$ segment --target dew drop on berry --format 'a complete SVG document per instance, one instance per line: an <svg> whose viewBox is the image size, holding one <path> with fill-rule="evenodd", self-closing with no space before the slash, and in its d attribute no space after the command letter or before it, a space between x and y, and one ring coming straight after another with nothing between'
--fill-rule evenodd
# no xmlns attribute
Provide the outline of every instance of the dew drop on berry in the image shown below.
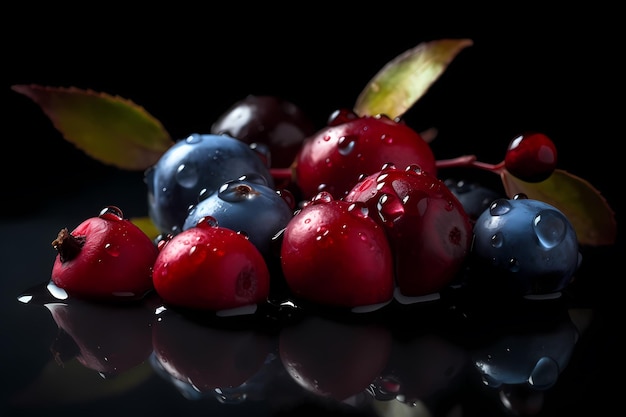
<svg viewBox="0 0 626 417"><path fill-rule="evenodd" d="M205 216L201 218L200 218L196 224L196 227L205 227L207 228L218 227L218 221L215 217L211 216Z"/></svg>
<svg viewBox="0 0 626 417"><path fill-rule="evenodd" d="M175 175L175 179L178 184L185 188L193 188L197 183L199 179L199 176L197 168L194 164L181 164L177 169Z"/></svg>
<svg viewBox="0 0 626 417"><path fill-rule="evenodd" d="M350 135L348 136L343 136L339 138L337 146L338 150L340 154L345 156L351 153L354 149L356 145L356 137Z"/></svg>
<svg viewBox="0 0 626 417"><path fill-rule="evenodd" d="M202 136L198 134L194 134L190 135L185 139L186 143L191 144L193 144L198 143L202 141Z"/></svg>
<svg viewBox="0 0 626 417"><path fill-rule="evenodd" d="M392 136L388 136L387 134L383 134L380 139L386 144L391 145L393 144L394 140Z"/></svg>
<svg viewBox="0 0 626 417"><path fill-rule="evenodd" d="M520 263L518 259L514 257L513 257L508 260L508 269L512 272L516 272L520 270Z"/></svg>
<svg viewBox="0 0 626 417"><path fill-rule="evenodd" d="M560 367L557 361L552 358L543 356L536 362L535 366L531 372L528 381L529 385L537 389L543 390L549 388L554 385L558 378L560 373Z"/></svg>
<svg viewBox="0 0 626 417"><path fill-rule="evenodd" d="M114 245L110 243L106 243L104 246L104 251L114 257L120 256L119 255L120 253L120 249L119 245Z"/></svg>
<svg viewBox="0 0 626 417"><path fill-rule="evenodd" d="M332 195L328 192L324 191L321 191L313 197L313 198L310 202L313 204L326 203L330 203L334 199Z"/></svg>
<svg viewBox="0 0 626 417"><path fill-rule="evenodd" d="M316 231L316 235L315 239L317 243L321 248L325 248L330 247L333 243L333 239L331 235L329 230L325 227L319 227Z"/></svg>
<svg viewBox="0 0 626 417"><path fill-rule="evenodd" d="M512 208L511 204L505 199L498 199L493 202L489 208L489 211L492 216L500 216L505 214L509 212Z"/></svg>
<svg viewBox="0 0 626 417"><path fill-rule="evenodd" d="M379 198L377 202L377 210L380 217L384 223L390 227L394 225L392 224L404 215L404 206L401 201L394 197L388 194L382 194Z"/></svg>
<svg viewBox="0 0 626 417"><path fill-rule="evenodd" d="M556 212L552 210L543 210L536 214L533 220L533 227L541 245L547 248L551 248L555 247L561 243L565 237L567 232L567 226L565 220Z"/></svg>
<svg viewBox="0 0 626 417"><path fill-rule="evenodd" d="M490 240L491 244L491 246L495 248L499 248L503 246L504 242L504 238L502 234L501 233L497 233L493 235Z"/></svg>
<svg viewBox="0 0 626 417"><path fill-rule="evenodd" d="M99 217L102 218L112 220L123 220L123 213L121 209L115 206L107 206L99 213Z"/></svg>
<svg viewBox="0 0 626 417"><path fill-rule="evenodd" d="M347 210L358 217L364 218L369 216L369 211L365 203L357 201L358 202L354 202L348 206Z"/></svg>
<svg viewBox="0 0 626 417"><path fill-rule="evenodd" d="M260 185L269 186L267 179L263 176L257 173L249 173L239 177L238 180Z"/></svg>

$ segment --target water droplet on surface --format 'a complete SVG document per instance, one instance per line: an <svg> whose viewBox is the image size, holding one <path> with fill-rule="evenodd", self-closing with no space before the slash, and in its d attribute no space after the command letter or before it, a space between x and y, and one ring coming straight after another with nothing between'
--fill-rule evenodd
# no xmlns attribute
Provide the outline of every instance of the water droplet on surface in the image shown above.
<svg viewBox="0 0 626 417"><path fill-rule="evenodd" d="M501 233L497 233L493 235L492 236L490 240L491 244L492 247L497 248L502 247L502 246L504 242L504 238L502 234Z"/></svg>
<svg viewBox="0 0 626 417"><path fill-rule="evenodd" d="M542 390L547 389L553 386L557 380L559 375L559 365L555 360L549 357L542 357L536 362L535 366L531 372L528 382L533 388Z"/></svg>
<svg viewBox="0 0 626 417"><path fill-rule="evenodd" d="M199 143L202 141L202 137L198 134L190 134L185 140L186 143L191 144Z"/></svg>
<svg viewBox="0 0 626 417"><path fill-rule="evenodd" d="M505 214L509 212L512 208L510 202L506 199L497 199L493 201L489 208L489 211L492 216L500 216Z"/></svg>
<svg viewBox="0 0 626 417"><path fill-rule="evenodd" d="M356 145L356 138L353 136L343 136L339 138L337 146L338 152L342 155L346 156L352 152Z"/></svg>
<svg viewBox="0 0 626 417"><path fill-rule="evenodd" d="M108 206L104 208L103 208L99 214L99 217L111 220L123 220L123 213L121 209L115 206Z"/></svg>
<svg viewBox="0 0 626 417"><path fill-rule="evenodd" d="M175 179L178 184L185 188L191 188L195 186L199 180L199 176L197 168L194 164L181 164L177 169L175 175Z"/></svg>
<svg viewBox="0 0 626 417"><path fill-rule="evenodd" d="M120 252L120 249L119 245L115 245L110 243L106 243L104 246L105 251L112 256L115 257L119 256Z"/></svg>
<svg viewBox="0 0 626 417"><path fill-rule="evenodd" d="M552 210L543 210L536 214L535 218L533 220L533 226L535 233L539 240L540 244L546 248L553 248L560 244L565 238L567 229L565 220L560 214Z"/></svg>
<svg viewBox="0 0 626 417"><path fill-rule="evenodd" d="M508 260L508 269L512 272L516 272L520 270L520 264L518 259L514 257L513 257Z"/></svg>

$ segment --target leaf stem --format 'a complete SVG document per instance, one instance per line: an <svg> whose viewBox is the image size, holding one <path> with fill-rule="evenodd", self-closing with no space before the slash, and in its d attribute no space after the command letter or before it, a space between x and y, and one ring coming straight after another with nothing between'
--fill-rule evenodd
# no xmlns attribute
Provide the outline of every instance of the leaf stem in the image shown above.
<svg viewBox="0 0 626 417"><path fill-rule="evenodd" d="M475 155L467 155L449 159L436 161L436 166L438 169L453 168L475 168L490 172L499 175L503 172L504 168L504 161L497 164L490 164L478 161Z"/></svg>

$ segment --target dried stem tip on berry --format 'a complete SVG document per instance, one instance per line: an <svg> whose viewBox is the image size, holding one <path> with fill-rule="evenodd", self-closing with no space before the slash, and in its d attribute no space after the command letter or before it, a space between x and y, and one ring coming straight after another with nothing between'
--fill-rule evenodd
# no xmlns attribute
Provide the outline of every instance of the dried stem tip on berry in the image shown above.
<svg viewBox="0 0 626 417"><path fill-rule="evenodd" d="M71 234L67 228L62 228L58 234L56 239L52 242L52 246L58 251L61 262L69 261L75 258L80 252L86 240L84 236L77 237Z"/></svg>

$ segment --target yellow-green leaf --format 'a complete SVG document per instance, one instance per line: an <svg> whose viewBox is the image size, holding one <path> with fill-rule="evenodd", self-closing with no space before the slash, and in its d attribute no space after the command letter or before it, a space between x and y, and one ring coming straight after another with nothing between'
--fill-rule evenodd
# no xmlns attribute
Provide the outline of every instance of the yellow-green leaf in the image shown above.
<svg viewBox="0 0 626 417"><path fill-rule="evenodd" d="M511 197L518 193L524 193L530 198L543 201L561 210L571 222L576 232L580 244L592 246L609 245L615 243L617 231L615 214L601 193L591 185L588 181L562 170L557 169L547 180L537 183L523 182L504 169L500 175L507 195Z"/></svg>
<svg viewBox="0 0 626 417"><path fill-rule="evenodd" d="M406 51L388 63L372 78L357 99L354 110L359 116L384 114L392 118L400 117L419 100L446 69L459 52L474 43L469 39L441 39L428 42L424 42L411 49Z"/></svg>
<svg viewBox="0 0 626 417"><path fill-rule="evenodd" d="M157 238L160 233L159 229L156 226L152 221L150 217L147 216L143 217L134 217L129 220L138 227L149 237L153 240Z"/></svg>
<svg viewBox="0 0 626 417"><path fill-rule="evenodd" d="M122 97L71 87L67 88L33 85L12 85L13 90L30 98L39 106L52 122L55 128L61 132L64 138L91 157L103 163L127 170L143 170L154 164L167 149L172 146L173 142L169 134L158 120L151 115L142 107Z"/></svg>

